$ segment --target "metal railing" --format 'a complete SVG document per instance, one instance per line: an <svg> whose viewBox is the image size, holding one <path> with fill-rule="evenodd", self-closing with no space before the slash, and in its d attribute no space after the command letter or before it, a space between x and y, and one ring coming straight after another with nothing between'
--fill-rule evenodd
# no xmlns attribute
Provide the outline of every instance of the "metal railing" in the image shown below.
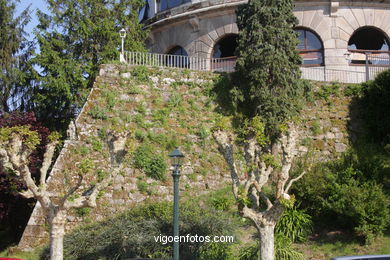
<svg viewBox="0 0 390 260"><path fill-rule="evenodd" d="M376 75L380 72L390 68L390 53L363 53L365 61L365 63L361 64L354 63L354 58L357 59L357 54L362 55L362 53L355 52L348 58L350 66L342 69L331 69L324 66L314 67L301 67L302 74L302 78L310 80L331 82L329 81L336 81L344 83L359 83L374 79ZM169 67L184 68L192 70L201 71L226 72L234 72L236 61L236 57L217 58L205 59L204 58L165 54L132 52L125 52L121 57L121 61L131 65L137 65L163 67Z"/></svg>
<svg viewBox="0 0 390 260"><path fill-rule="evenodd" d="M184 68L199 71L206 71L210 70L209 67L208 60L196 57L193 57L178 55L163 54L153 53L129 52L125 52L123 56L126 63L130 65L152 66L161 67L169 67Z"/></svg>

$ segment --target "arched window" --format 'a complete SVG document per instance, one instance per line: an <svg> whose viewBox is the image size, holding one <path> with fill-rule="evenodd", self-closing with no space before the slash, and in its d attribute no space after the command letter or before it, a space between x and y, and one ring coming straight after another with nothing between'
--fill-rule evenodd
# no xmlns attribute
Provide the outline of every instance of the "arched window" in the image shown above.
<svg viewBox="0 0 390 260"><path fill-rule="evenodd" d="M230 34L222 38L214 45L213 52L213 58L220 58L231 57L235 56L235 52L237 45L237 37L239 37L235 34Z"/></svg>
<svg viewBox="0 0 390 260"><path fill-rule="evenodd" d="M384 64L389 65L389 41L385 35L382 31L374 27L363 27L356 30L351 37L348 43L348 51L352 54L350 58L351 64L366 64L366 54L367 56L367 60L369 64L375 64L379 65Z"/></svg>
<svg viewBox="0 0 390 260"><path fill-rule="evenodd" d="M172 48L166 53L169 55L166 60L166 62L167 66L172 67L188 68L189 66L188 54L183 47L179 46L176 46Z"/></svg>
<svg viewBox="0 0 390 260"><path fill-rule="evenodd" d="M318 36L313 32L307 29L303 28L299 28L295 29L298 34L299 43L297 47L299 54L302 58L303 62L303 66L320 66L324 65L324 59L323 55L324 51L322 42Z"/></svg>

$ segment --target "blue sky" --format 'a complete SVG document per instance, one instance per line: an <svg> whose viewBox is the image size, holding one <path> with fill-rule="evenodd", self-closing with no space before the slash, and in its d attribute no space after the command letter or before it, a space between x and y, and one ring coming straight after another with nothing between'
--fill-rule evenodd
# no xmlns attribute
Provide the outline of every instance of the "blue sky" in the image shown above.
<svg viewBox="0 0 390 260"><path fill-rule="evenodd" d="M44 12L47 12L45 0L20 0L20 3L16 2L16 15L20 14L20 12L26 8L31 4L30 10L31 12L31 22L26 26L25 31L30 34L30 39L34 38L33 37L32 33L34 28L37 26L38 22L36 14L37 9L39 9Z"/></svg>

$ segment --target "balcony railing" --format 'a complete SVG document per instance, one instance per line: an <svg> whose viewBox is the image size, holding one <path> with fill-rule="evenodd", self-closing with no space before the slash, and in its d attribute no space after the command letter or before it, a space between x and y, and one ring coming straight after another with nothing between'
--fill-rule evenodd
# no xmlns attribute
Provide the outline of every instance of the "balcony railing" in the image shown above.
<svg viewBox="0 0 390 260"><path fill-rule="evenodd" d="M121 57L121 61L130 65L137 65L163 67L169 67L184 68L192 70L201 71L226 72L234 72L236 61L236 57L217 58L207 59L202 58L177 55L150 53L126 52ZM302 78L310 80L321 81L336 81L344 83L359 83L374 79L376 75L380 72L390 68L390 53L378 55L377 53L363 53L364 59L371 62L367 62L361 66L350 66L350 69L329 69L324 66L314 67L301 67L302 74ZM353 56L349 58L351 64L353 58L358 56ZM354 53L351 55L358 55Z"/></svg>

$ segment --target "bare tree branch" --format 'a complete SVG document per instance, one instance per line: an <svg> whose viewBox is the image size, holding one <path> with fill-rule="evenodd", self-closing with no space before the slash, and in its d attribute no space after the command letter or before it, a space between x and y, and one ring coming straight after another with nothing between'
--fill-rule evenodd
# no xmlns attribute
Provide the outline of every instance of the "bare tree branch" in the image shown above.
<svg viewBox="0 0 390 260"><path fill-rule="evenodd" d="M46 190L46 179L48 170L52 162L56 146L58 143L57 141L49 143L46 147L46 151L44 154L44 156L42 166L40 170L40 181L39 183L42 190Z"/></svg>
<svg viewBox="0 0 390 260"><path fill-rule="evenodd" d="M300 175L295 178L291 179L286 188L285 189L285 193L288 193L289 189L290 189L292 184L302 178L306 173L306 171L303 171Z"/></svg>

